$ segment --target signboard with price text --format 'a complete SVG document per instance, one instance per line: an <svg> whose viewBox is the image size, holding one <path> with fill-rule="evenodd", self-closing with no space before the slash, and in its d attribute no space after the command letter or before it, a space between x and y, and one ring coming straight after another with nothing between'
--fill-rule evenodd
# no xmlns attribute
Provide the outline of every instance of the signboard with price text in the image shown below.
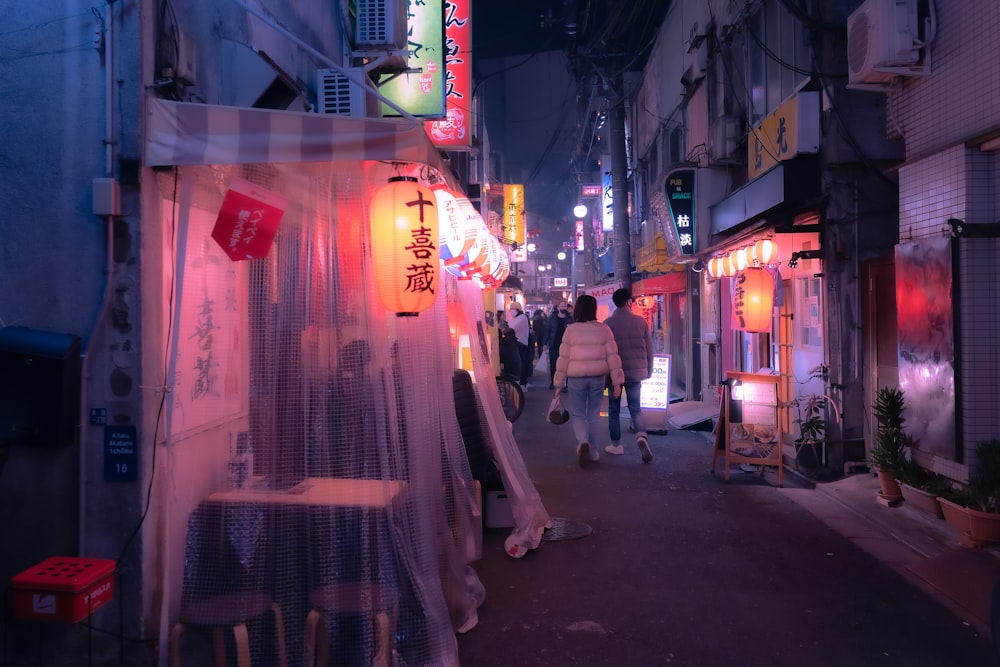
<svg viewBox="0 0 1000 667"><path fill-rule="evenodd" d="M641 409L667 410L669 404L670 384L670 373L671 355L654 355L652 375L641 383L641 398L640 405Z"/></svg>

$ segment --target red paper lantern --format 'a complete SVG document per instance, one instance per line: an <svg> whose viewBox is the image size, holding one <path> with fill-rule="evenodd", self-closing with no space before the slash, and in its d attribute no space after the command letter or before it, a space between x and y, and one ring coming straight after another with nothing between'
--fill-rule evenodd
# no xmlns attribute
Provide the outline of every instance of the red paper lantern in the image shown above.
<svg viewBox="0 0 1000 667"><path fill-rule="evenodd" d="M438 210L431 190L418 184L414 177L390 177L388 184L377 189L372 197L370 216L373 256L378 265L378 275L373 277L378 298L384 308L400 316L415 315L433 305L438 287L438 276L440 260Z"/></svg>
<svg viewBox="0 0 1000 667"><path fill-rule="evenodd" d="M754 333L769 331L772 323L774 283L771 275L765 268L751 267L746 269L736 276L736 282L734 294L734 313L737 323L737 328Z"/></svg>

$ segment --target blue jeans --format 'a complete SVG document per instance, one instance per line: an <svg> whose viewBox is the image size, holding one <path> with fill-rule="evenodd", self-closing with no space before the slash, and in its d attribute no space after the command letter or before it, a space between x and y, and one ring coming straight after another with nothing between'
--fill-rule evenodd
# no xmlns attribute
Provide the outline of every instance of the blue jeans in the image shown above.
<svg viewBox="0 0 1000 667"><path fill-rule="evenodd" d="M568 408L571 415L571 422L576 439L578 443L589 442L592 448L596 447L597 423L599 419L605 385L604 375L599 376L567 377Z"/></svg>
<svg viewBox="0 0 1000 667"><path fill-rule="evenodd" d="M623 392L626 396L628 409L631 417L632 426L637 433L645 433L645 420L641 413L640 398L641 381L626 381L623 386ZM609 390L608 408L610 437L613 443L618 443L621 439L621 426L620 422L621 404L621 396L617 397Z"/></svg>

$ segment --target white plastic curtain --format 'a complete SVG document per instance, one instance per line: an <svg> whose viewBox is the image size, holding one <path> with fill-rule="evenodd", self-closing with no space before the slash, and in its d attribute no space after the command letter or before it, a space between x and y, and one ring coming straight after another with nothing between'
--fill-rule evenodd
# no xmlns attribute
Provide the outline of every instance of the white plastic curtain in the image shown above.
<svg viewBox="0 0 1000 667"><path fill-rule="evenodd" d="M400 318L379 308L374 292L378 259L371 256L366 214L369 193L396 171L390 163L356 165L250 165L182 168L178 174L161 174L162 191L178 191L177 205L165 199L164 212L178 221L174 310L168 313L171 343L172 400L168 418L165 576L167 632L180 638L168 648L188 659L206 646L196 641L199 627L247 625L247 650L265 665L282 653L295 665L317 651L329 651L332 664L457 664L455 628L469 626L483 593L468 565L480 556L475 498L452 395L452 352L443 299L418 317ZM233 262L210 235L225 192L236 177L280 193L289 200L276 239L266 259Z"/></svg>
<svg viewBox="0 0 1000 667"><path fill-rule="evenodd" d="M473 628L484 593L471 564L481 556L481 522L455 411L452 383L456 354L444 289L434 307L417 317L400 318L379 308L374 292L379 259L371 254L366 207L374 189L402 171L427 184L447 174L427 137L396 121L368 121L352 130L339 119L319 118L322 133L309 115L150 101L146 164L191 164L158 174L164 239L164 333L169 351L170 406L168 410L159 555L154 559L164 581L161 657L209 650L197 631L214 624L246 625L247 650L268 664L282 651L293 666L326 651L332 664L458 664L454 631ZM505 545L514 558L537 546L549 518L526 471L497 395L486 350L473 346L479 399L487 416L488 438L512 503L515 526ZM233 262L210 236L224 195L237 178L282 195L289 202L267 258ZM473 282L448 279L470 331L483 326L482 294Z"/></svg>

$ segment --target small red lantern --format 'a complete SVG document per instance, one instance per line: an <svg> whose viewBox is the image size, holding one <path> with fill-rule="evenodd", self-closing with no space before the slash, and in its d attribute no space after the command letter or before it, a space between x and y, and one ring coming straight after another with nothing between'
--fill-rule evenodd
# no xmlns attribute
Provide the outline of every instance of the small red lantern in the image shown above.
<svg viewBox="0 0 1000 667"><path fill-rule="evenodd" d="M416 177L390 177L388 184L377 189L372 198L370 215L373 255L380 268L374 281L378 297L384 308L401 316L412 316L432 306L436 298L440 260L438 211L432 192L427 188L418 184Z"/></svg>
<svg viewBox="0 0 1000 667"><path fill-rule="evenodd" d="M737 275L734 296L734 313L737 323L737 328L754 333L765 332L770 330L772 324L774 283L771 275L765 268L751 267L746 269Z"/></svg>

